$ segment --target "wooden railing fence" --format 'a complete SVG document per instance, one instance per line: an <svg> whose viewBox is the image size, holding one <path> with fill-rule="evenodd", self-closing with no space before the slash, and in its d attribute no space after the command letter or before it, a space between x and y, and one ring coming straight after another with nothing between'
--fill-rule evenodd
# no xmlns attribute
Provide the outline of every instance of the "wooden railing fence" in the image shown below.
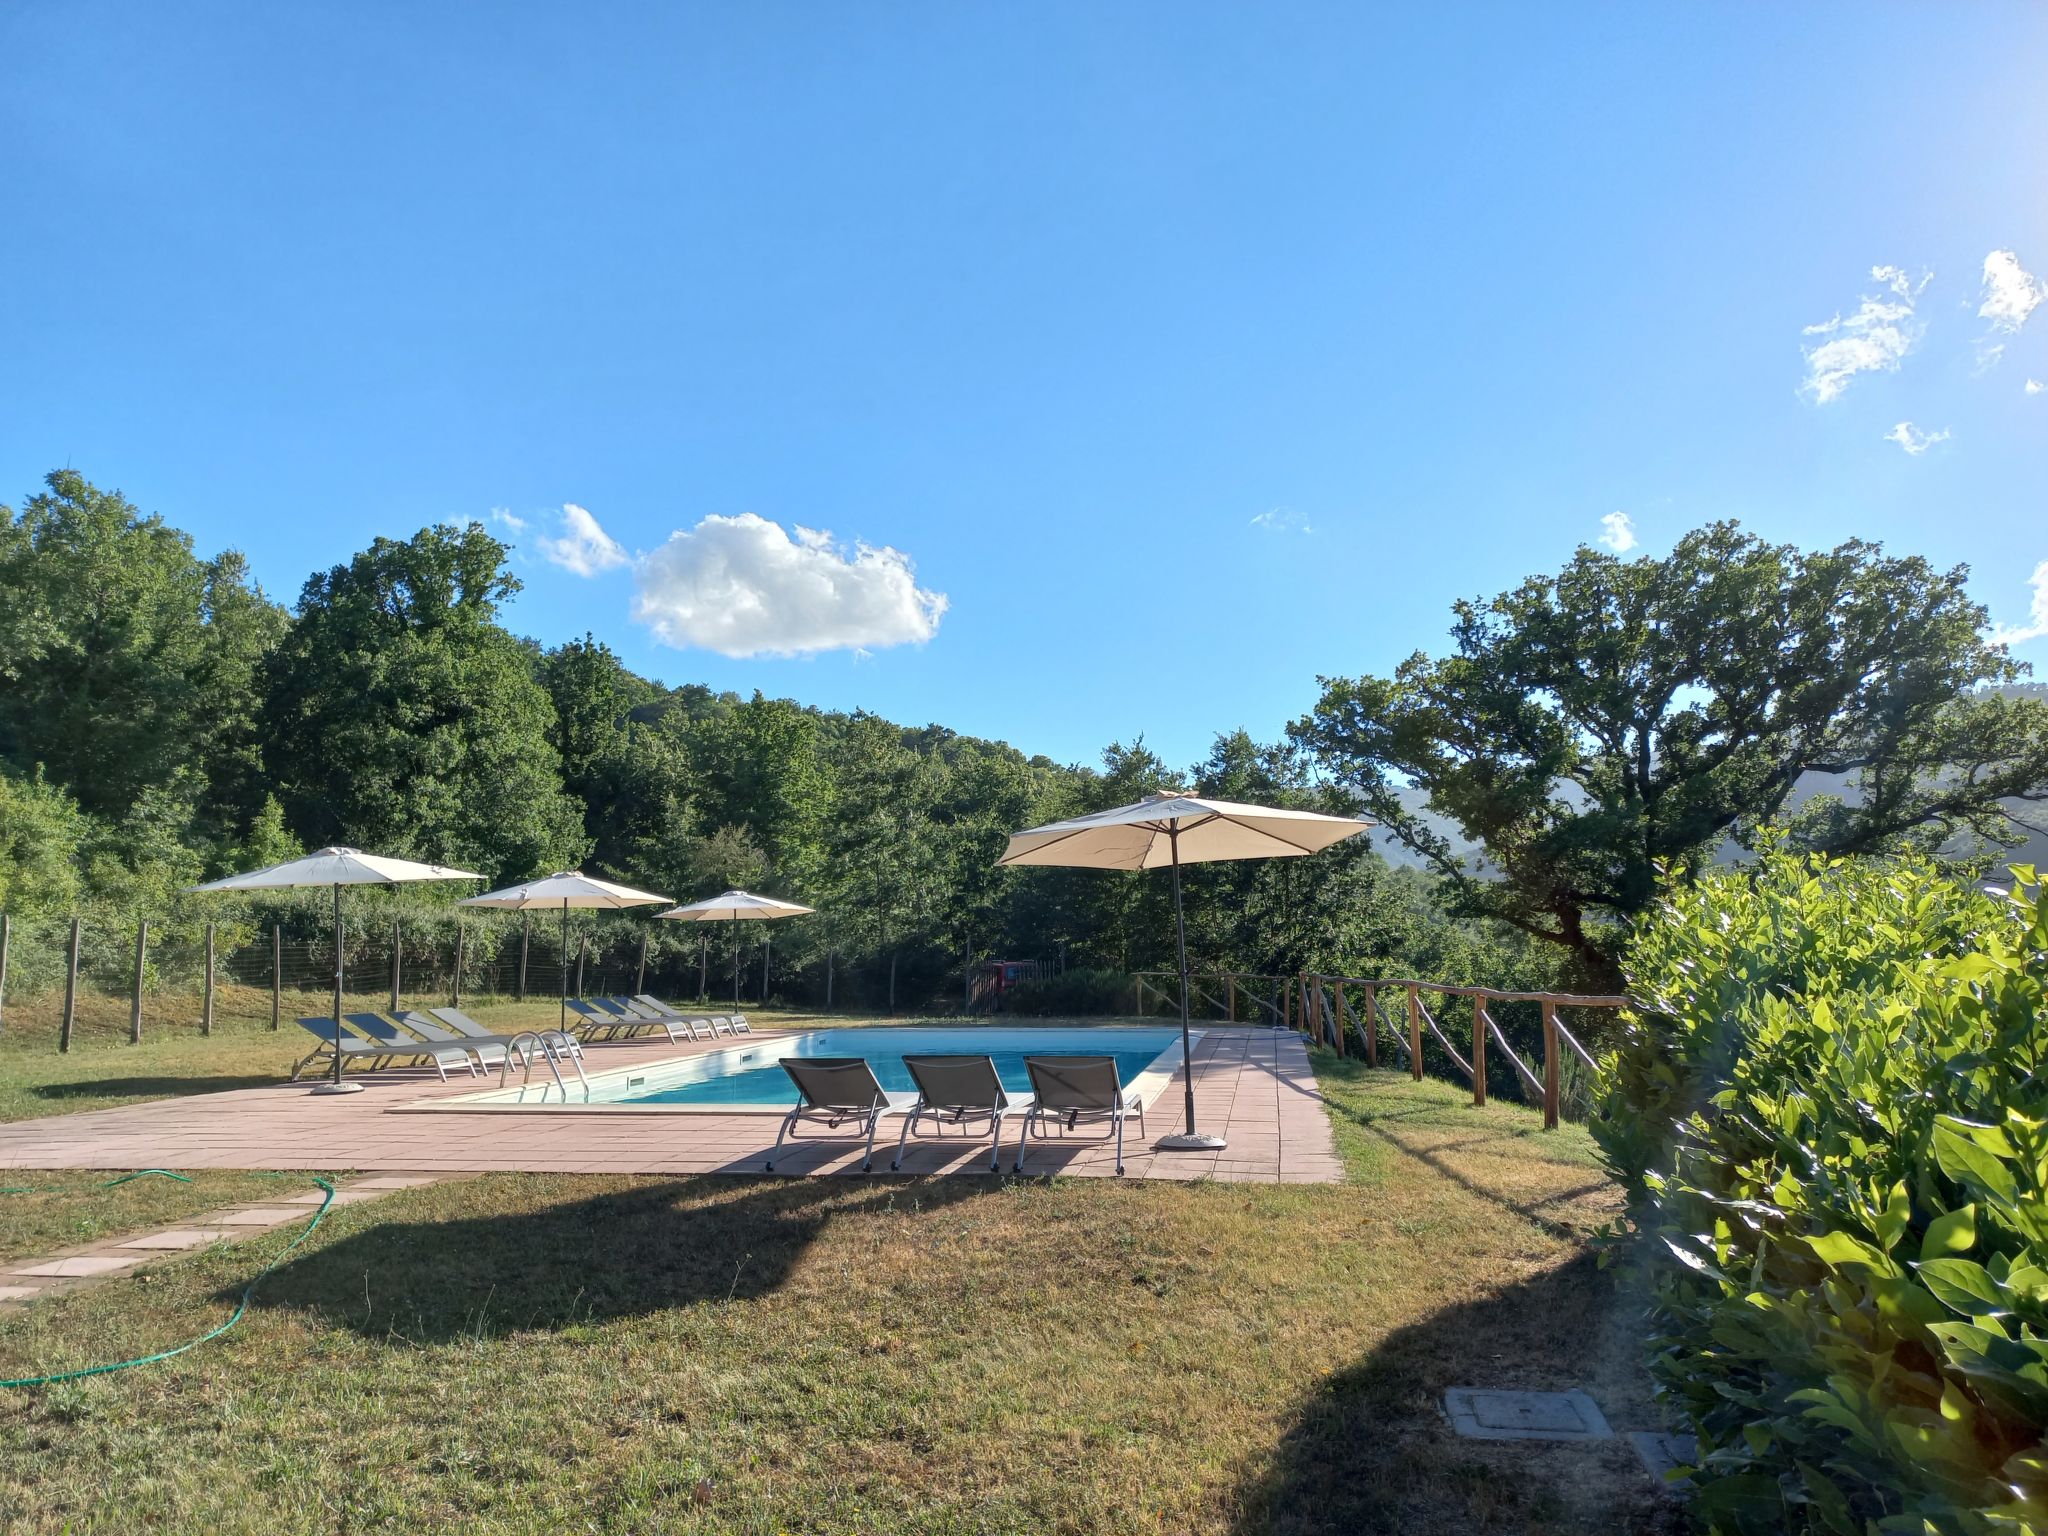
<svg viewBox="0 0 2048 1536"><path fill-rule="evenodd" d="M1190 1009L1209 1022L1253 1022L1294 1029L1346 1056L1358 1043L1369 1066L1377 1066L1381 1044L1390 1042L1417 1082L1423 1080L1425 1040L1430 1038L1471 1084L1475 1106L1487 1103L1488 1051L1497 1048L1543 1110L1546 1129L1560 1122L1564 1056L1568 1052L1590 1070L1596 1069L1594 1058L1561 1016L1565 1011L1615 1011L1629 1004L1625 996L1511 991L1407 979L1318 975L1266 976L1243 973L1200 973L1190 977ZM1541 1008L1541 1060L1534 1066L1517 1052L1493 1011L1504 1003L1534 1003ZM1136 1011L1142 1015L1179 1004L1175 973L1154 971L1134 976ZM1471 1057L1462 1054L1429 1005L1431 998L1440 1012L1448 999L1468 1004L1472 1010Z"/></svg>

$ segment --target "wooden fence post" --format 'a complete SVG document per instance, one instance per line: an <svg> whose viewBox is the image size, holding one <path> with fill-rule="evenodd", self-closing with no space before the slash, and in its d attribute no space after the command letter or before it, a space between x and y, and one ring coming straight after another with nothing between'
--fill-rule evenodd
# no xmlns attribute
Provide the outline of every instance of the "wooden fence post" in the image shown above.
<svg viewBox="0 0 2048 1536"><path fill-rule="evenodd" d="M636 994L646 992L646 973L649 945L649 935L643 930L639 953L635 990Z"/></svg>
<svg viewBox="0 0 2048 1536"><path fill-rule="evenodd" d="M272 959L273 963L272 998L270 1029L275 1032L280 1026L282 994L282 959L281 924L273 923Z"/></svg>
<svg viewBox="0 0 2048 1536"><path fill-rule="evenodd" d="M834 952L828 948L824 1006L826 1011L831 1011L833 1002L834 963Z"/></svg>
<svg viewBox="0 0 2048 1536"><path fill-rule="evenodd" d="M206 925L205 942L205 973L201 1031L202 1037L211 1036L214 1015L216 926L212 921Z"/></svg>
<svg viewBox="0 0 2048 1536"><path fill-rule="evenodd" d="M1409 1022L1411 1072L1414 1081L1419 1082L1423 1080L1421 1007L1418 986L1412 983L1407 986Z"/></svg>
<svg viewBox="0 0 2048 1536"><path fill-rule="evenodd" d="M9 953L11 942L11 919L6 912L0 910L0 1033L4 1033L4 1015L5 991Z"/></svg>
<svg viewBox="0 0 2048 1536"><path fill-rule="evenodd" d="M466 930L461 918L458 917L457 939L451 993L451 1008L459 1009L461 1005L461 988L466 956Z"/></svg>
<svg viewBox="0 0 2048 1536"><path fill-rule="evenodd" d="M575 996L581 999L584 995L584 978L588 944L588 933L579 936L575 975Z"/></svg>
<svg viewBox="0 0 2048 1536"><path fill-rule="evenodd" d="M64 1008L61 1022L59 1048L60 1053L68 1053L72 1041L75 1018L76 989L81 929L81 919L75 916L72 920L68 950L67 973Z"/></svg>
<svg viewBox="0 0 2048 1536"><path fill-rule="evenodd" d="M149 924L147 918L138 920L134 968L129 1039L131 1044L139 1044L142 1038L142 1014L146 947Z"/></svg>
<svg viewBox="0 0 2048 1536"><path fill-rule="evenodd" d="M400 1010L400 1002L402 975L402 930L400 920L394 920L393 931L393 946L390 977L391 988L390 999L390 1012L396 1015Z"/></svg>
<svg viewBox="0 0 2048 1536"><path fill-rule="evenodd" d="M708 1000L708 932L702 931L700 926L700 983L698 997L700 1004Z"/></svg>
<svg viewBox="0 0 2048 1536"><path fill-rule="evenodd" d="M527 998L528 958L530 940L531 920L530 913L522 916L522 925L516 993L517 1000L522 1002Z"/></svg>
<svg viewBox="0 0 2048 1536"><path fill-rule="evenodd" d="M1543 1108L1545 1129L1554 1129L1558 1126L1560 1108L1558 1042L1556 1004L1546 1000L1542 1006L1543 1042L1544 1053L1543 1070Z"/></svg>
<svg viewBox="0 0 2048 1536"><path fill-rule="evenodd" d="M1231 973L1227 978L1227 1018L1230 1023L1236 1023L1238 1014L1237 1005L1237 979L1235 973Z"/></svg>
<svg viewBox="0 0 2048 1536"><path fill-rule="evenodd" d="M1474 1107L1484 1107L1487 1101L1486 1072L1486 1018L1485 1000L1475 995L1473 1002L1472 1051Z"/></svg>
<svg viewBox="0 0 2048 1536"><path fill-rule="evenodd" d="M1343 978L1337 978L1334 984L1335 1002L1336 1048L1340 1058L1347 1056L1346 1035L1348 1031L1347 1014L1347 1005Z"/></svg>
<svg viewBox="0 0 2048 1536"><path fill-rule="evenodd" d="M1378 1014L1376 996L1377 988L1368 982L1365 987L1363 1026L1365 1041L1366 1062L1369 1068L1377 1068L1377 1043Z"/></svg>

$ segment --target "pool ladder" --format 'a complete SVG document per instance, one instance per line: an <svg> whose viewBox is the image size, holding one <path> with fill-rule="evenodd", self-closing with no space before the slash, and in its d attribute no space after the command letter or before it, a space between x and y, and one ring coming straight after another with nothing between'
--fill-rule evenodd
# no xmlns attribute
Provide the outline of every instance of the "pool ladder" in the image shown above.
<svg viewBox="0 0 2048 1536"><path fill-rule="evenodd" d="M564 1102L569 1101L566 1084L560 1071L560 1063L566 1058L581 1083L585 1102L589 1101L590 1085L576 1053L559 1048L556 1042L568 1043L568 1037L559 1031L524 1031L512 1038L507 1044L501 1068L500 1087L505 1086L513 1059L517 1055L525 1066L520 1101L530 1083L536 1055L544 1057ZM545 1084L543 1084L543 1103L545 1099Z"/></svg>

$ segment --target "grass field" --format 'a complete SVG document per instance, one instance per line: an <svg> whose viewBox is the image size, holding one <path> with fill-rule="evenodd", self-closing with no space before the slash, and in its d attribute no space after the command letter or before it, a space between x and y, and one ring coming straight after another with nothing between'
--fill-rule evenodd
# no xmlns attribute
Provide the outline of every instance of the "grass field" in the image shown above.
<svg viewBox="0 0 2048 1536"><path fill-rule="evenodd" d="M268 1029L267 1015L240 1014L222 1019L211 1036L202 1036L194 1026L149 1029L141 1045L128 1044L125 1006L101 1000L83 1016L70 1053L59 1053L55 1026L44 1016L13 1022L0 1040L0 1121L25 1119L222 1089L253 1087L288 1079L293 1063L306 1055L316 1042L287 1016L276 1033ZM560 1005L551 1000L469 1007L477 1021L504 1032L557 1025ZM758 1026L816 1026L817 1016L748 1010L748 1018ZM344 1011L377 1011L388 1006L389 996L346 997ZM324 1015L332 1002L300 1003Z"/></svg>
<svg viewBox="0 0 2048 1536"><path fill-rule="evenodd" d="M1447 1385L1590 1386L1620 1428L1649 1425L1628 1313L1590 1257L1585 1234L1615 1206L1580 1131L1545 1134L1512 1105L1475 1111L1450 1089L1317 1057L1352 1182L1326 1187L1014 1180L760 1180L487 1175L334 1210L312 1241L282 1264L236 1331L175 1361L72 1384L0 1394L0 1530L900 1533L1655 1531L1673 1519L1620 1440L1599 1448L1457 1441L1435 1411ZM152 1265L142 1274L0 1315L0 1376L55 1370L159 1348L213 1326L285 1232ZM215 1039L194 1074L223 1074L244 1042Z"/></svg>

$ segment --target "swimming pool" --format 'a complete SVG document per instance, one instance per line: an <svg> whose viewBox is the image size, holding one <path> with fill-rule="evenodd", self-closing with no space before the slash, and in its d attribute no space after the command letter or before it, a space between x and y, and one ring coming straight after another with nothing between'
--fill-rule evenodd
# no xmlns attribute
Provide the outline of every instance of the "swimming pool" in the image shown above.
<svg viewBox="0 0 2048 1536"><path fill-rule="evenodd" d="M1030 1092L1025 1055L1110 1055L1116 1060L1121 1081L1149 1104L1181 1064L1178 1028L1110 1026L1050 1028L953 1026L825 1029L778 1037L742 1038L719 1050L589 1074L587 1086L565 1070L566 1096L542 1063L525 1083L428 1102L419 1108L450 1109L532 1108L691 1111L786 1111L795 1101L795 1088L779 1063L783 1057L857 1056L867 1060L884 1088L893 1093L914 1091L904 1055L961 1053L990 1056L1005 1087L1019 1096Z"/></svg>

